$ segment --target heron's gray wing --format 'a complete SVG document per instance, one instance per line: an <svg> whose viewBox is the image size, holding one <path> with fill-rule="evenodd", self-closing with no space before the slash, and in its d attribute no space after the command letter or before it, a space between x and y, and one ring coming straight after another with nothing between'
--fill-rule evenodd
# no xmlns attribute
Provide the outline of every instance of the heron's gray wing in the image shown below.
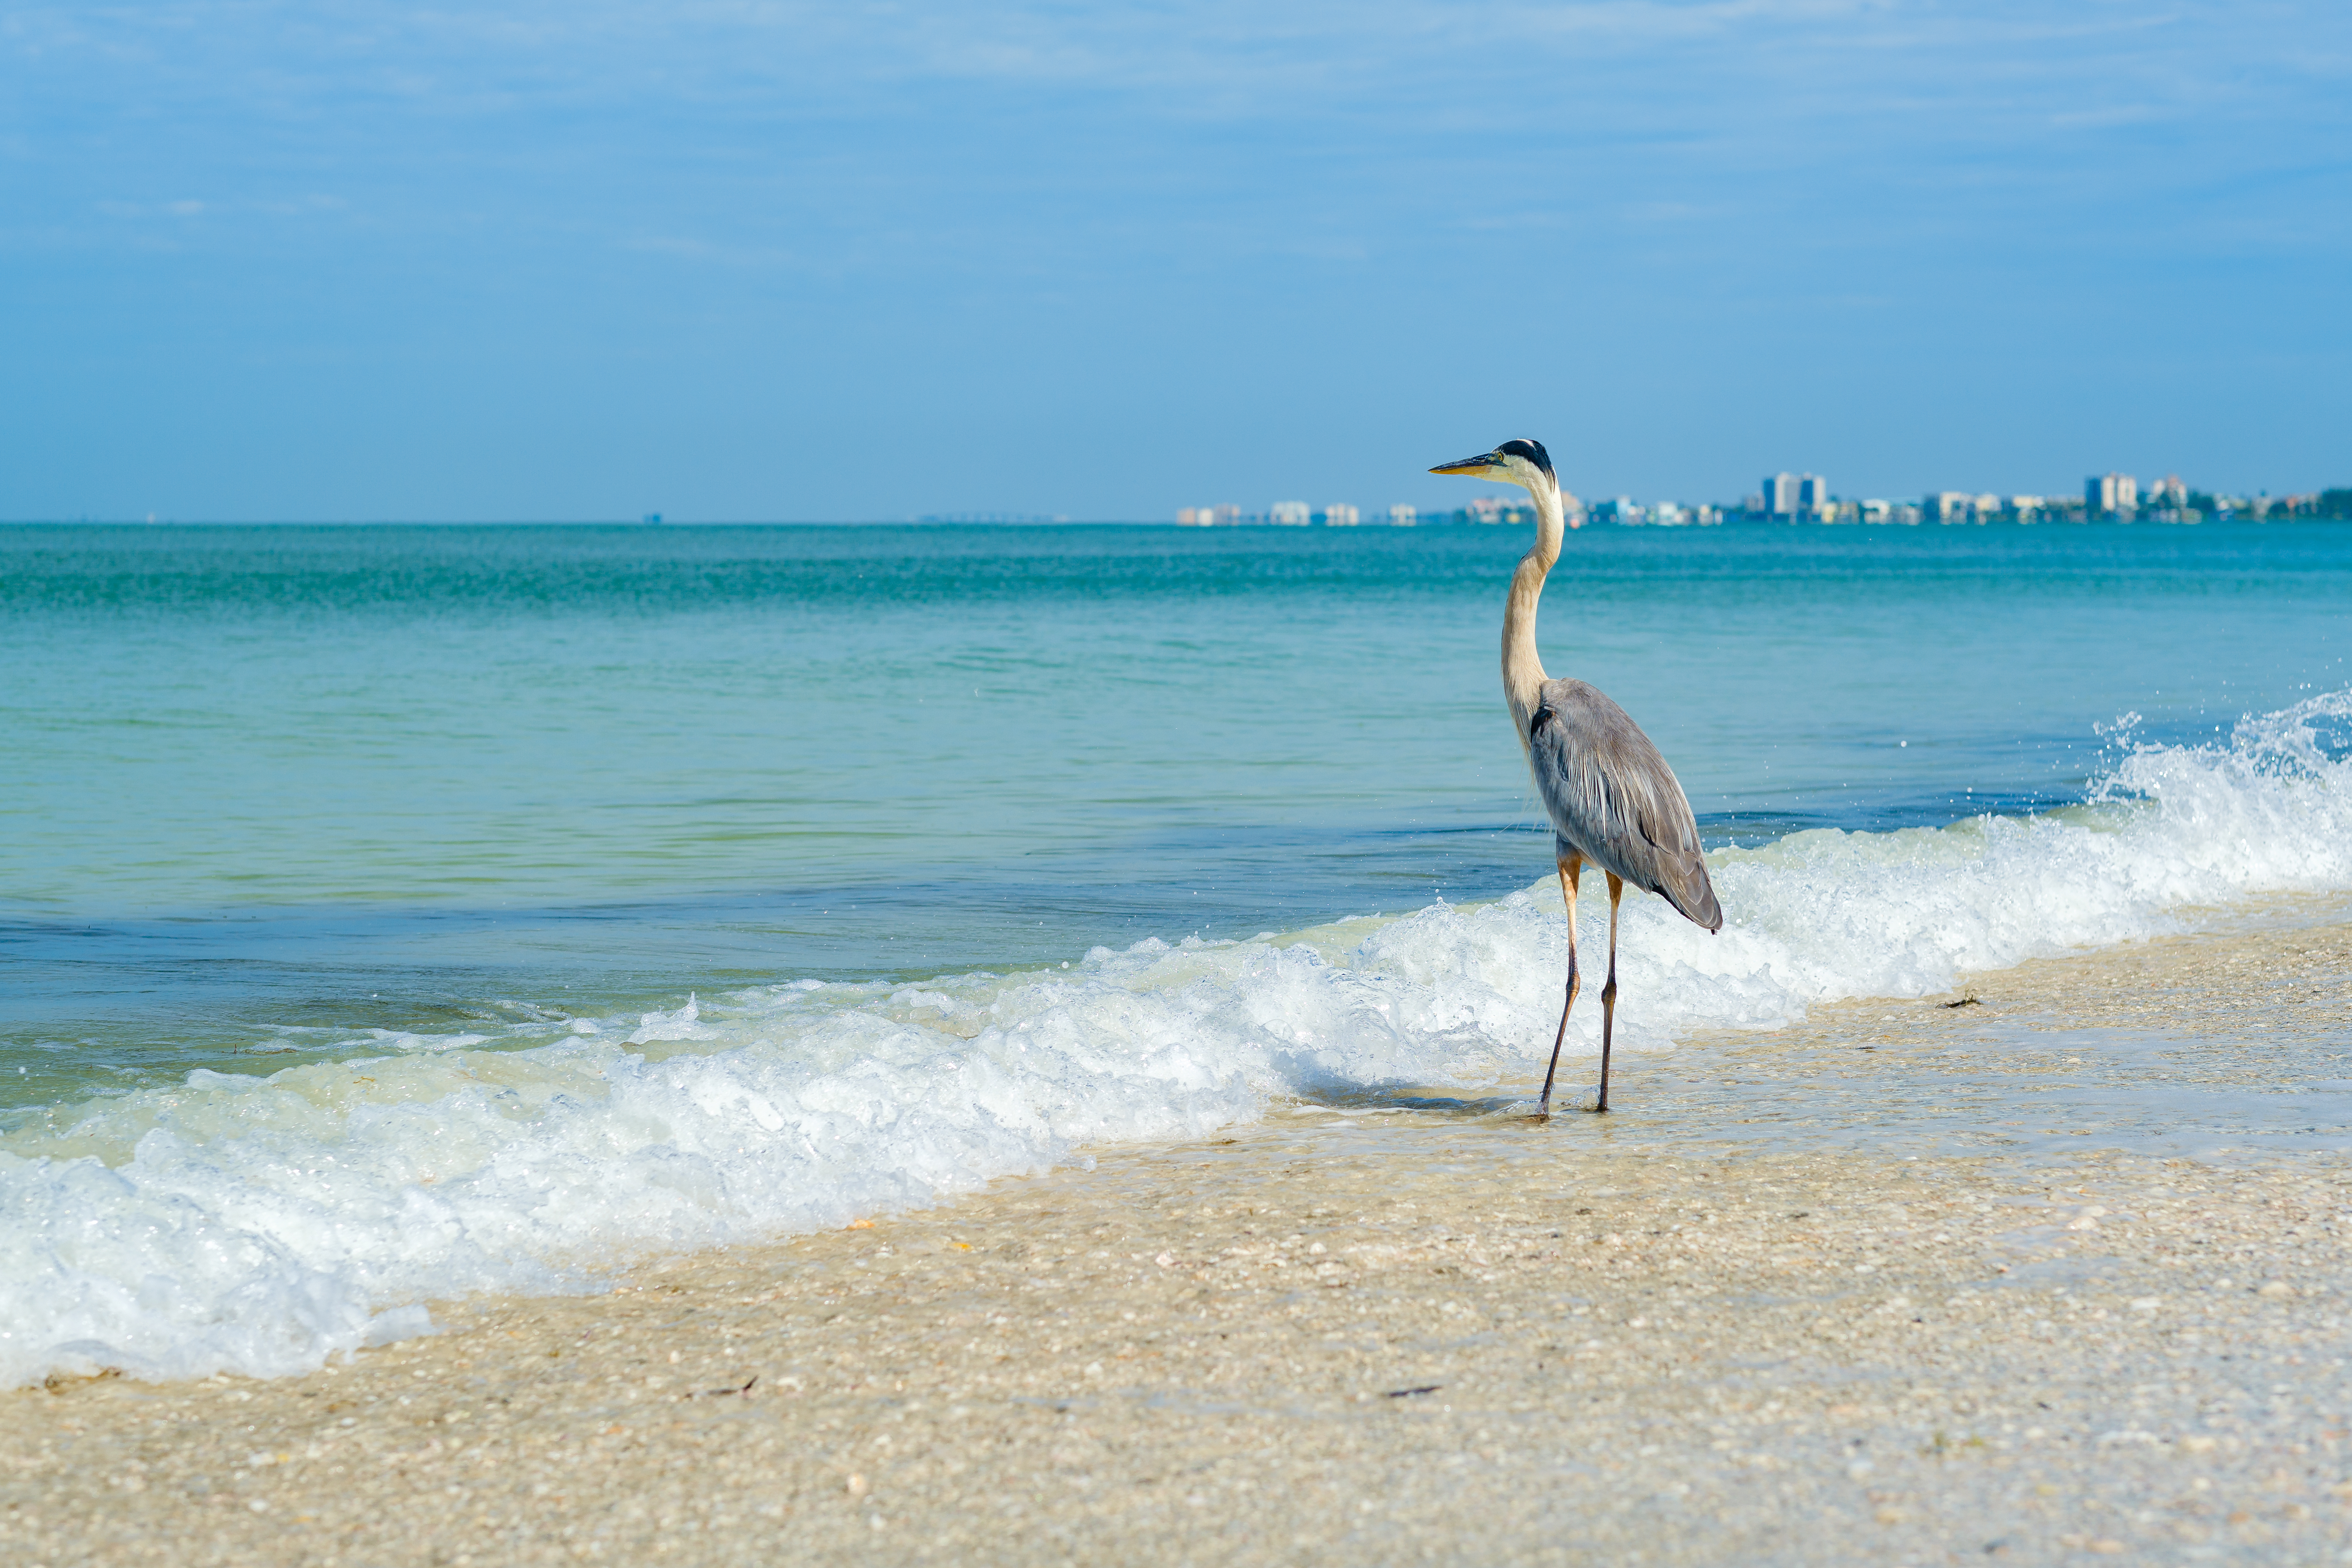
<svg viewBox="0 0 2352 1568"><path fill-rule="evenodd" d="M1546 681L1528 736L1530 766L1558 837L1564 847L1646 890L1664 896L1681 914L1710 931L1721 928L1722 912L1711 888L1691 807L1675 775L1655 746L1619 705L1590 684L1570 679Z"/></svg>

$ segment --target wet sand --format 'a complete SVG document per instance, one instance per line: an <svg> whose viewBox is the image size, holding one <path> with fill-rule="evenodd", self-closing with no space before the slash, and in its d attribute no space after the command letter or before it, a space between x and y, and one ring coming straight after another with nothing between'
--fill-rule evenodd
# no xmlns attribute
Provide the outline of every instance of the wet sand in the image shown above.
<svg viewBox="0 0 2352 1568"><path fill-rule="evenodd" d="M1960 995L1843 1005L1775 1035L1721 1037L1625 1064L1613 1116L1528 1123L1506 1101L1404 1094L1293 1108L1202 1144L1096 1151L1097 1162L850 1230L644 1265L596 1298L479 1300L435 1309L446 1331L298 1379L153 1386L102 1377L0 1395L0 1551L10 1563L1068 1562L2045 1562L2107 1554L2158 1561L2337 1561L2352 1544L2350 1153L2297 1116L2189 1158L2116 1151L2199 1094L2281 1095L2352 1049L2352 921L2179 938L1980 977ZM1956 1144L1979 1101L2030 1111L2046 1100L2065 1111ZM2110 1127L2073 1123L2177 1068Z"/></svg>

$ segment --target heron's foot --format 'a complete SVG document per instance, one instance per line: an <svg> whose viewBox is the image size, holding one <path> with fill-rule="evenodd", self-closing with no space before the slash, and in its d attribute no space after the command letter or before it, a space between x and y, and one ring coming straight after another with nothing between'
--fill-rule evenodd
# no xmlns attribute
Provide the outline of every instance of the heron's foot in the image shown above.
<svg viewBox="0 0 2352 1568"><path fill-rule="evenodd" d="M1533 1124L1544 1124L1549 1122L1551 1119L1550 1113L1543 1109L1527 1116L1524 1120Z"/></svg>
<svg viewBox="0 0 2352 1568"><path fill-rule="evenodd" d="M1585 1108L1589 1113L1599 1115L1605 1115L1609 1113L1609 1108L1604 1104L1597 1104L1589 1108Z"/></svg>

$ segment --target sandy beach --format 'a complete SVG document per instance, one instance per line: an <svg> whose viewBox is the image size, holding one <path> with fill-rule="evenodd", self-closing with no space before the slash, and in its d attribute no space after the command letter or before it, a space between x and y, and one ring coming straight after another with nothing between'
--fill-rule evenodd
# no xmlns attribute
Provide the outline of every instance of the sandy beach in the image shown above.
<svg viewBox="0 0 2352 1568"><path fill-rule="evenodd" d="M1624 1062L1616 1115L1531 1124L1496 1100L1415 1094L1294 1107L1197 1144L1096 1149L1090 1166L1001 1183L961 1201L768 1246L643 1263L600 1296L436 1304L442 1330L296 1379L154 1385L100 1377L0 1395L0 1550L10 1563L467 1563L569 1562L1761 1563L2137 1560L2324 1562L2352 1553L2352 1381L2344 1363L2352 1157L2320 1136L2172 1154L2068 1112L1980 1150L1946 1135L1995 1089L2008 1108L2135 1087L2198 1062L2179 1093L2279 1093L2279 1064L2352 1052L2352 920L2305 910L2296 918L2021 966L1938 998L1844 1004L1774 1034L1709 1038Z"/></svg>

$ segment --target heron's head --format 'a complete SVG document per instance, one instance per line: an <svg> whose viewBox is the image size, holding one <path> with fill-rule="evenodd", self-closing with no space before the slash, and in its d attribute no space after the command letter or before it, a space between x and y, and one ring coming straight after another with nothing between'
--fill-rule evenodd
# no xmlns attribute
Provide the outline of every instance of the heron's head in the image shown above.
<svg viewBox="0 0 2352 1568"><path fill-rule="evenodd" d="M1429 472L1444 475L1457 475L1520 485L1533 494L1557 489L1557 479L1544 446L1531 439L1517 438L1505 442L1488 453L1433 468Z"/></svg>

